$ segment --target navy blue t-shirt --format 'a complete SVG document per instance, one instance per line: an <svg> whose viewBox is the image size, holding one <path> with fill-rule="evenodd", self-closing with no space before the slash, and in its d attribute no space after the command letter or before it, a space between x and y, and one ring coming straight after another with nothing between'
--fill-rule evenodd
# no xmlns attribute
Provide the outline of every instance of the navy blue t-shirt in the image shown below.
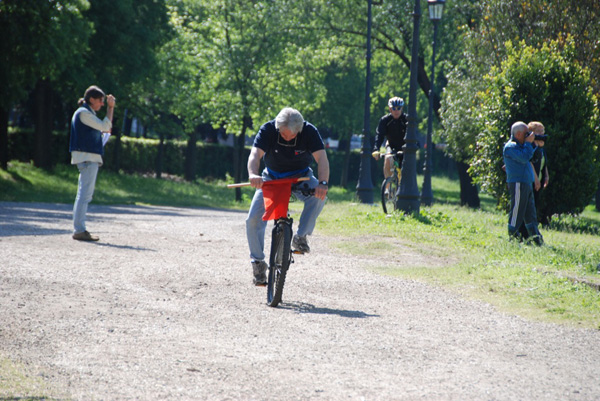
<svg viewBox="0 0 600 401"><path fill-rule="evenodd" d="M253 146L261 149L265 152L264 159L265 165L271 174L279 178L301 173L307 170L313 160L312 153L325 148L323 141L316 127L305 121L302 130L295 138L286 142L275 127L275 119L262 125L254 141Z"/></svg>

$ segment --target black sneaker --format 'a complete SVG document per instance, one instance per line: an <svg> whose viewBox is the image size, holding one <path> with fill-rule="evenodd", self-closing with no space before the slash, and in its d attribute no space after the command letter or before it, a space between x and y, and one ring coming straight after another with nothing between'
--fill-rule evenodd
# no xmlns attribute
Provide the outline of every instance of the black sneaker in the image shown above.
<svg viewBox="0 0 600 401"><path fill-rule="evenodd" d="M294 251L301 253L308 253L310 252L310 248L308 244L305 235L304 237L302 236L294 235L292 242L292 247Z"/></svg>
<svg viewBox="0 0 600 401"><path fill-rule="evenodd" d="M266 272L268 265L263 261L252 261L253 275L254 275L253 282L255 286L265 286L267 283L267 279Z"/></svg>

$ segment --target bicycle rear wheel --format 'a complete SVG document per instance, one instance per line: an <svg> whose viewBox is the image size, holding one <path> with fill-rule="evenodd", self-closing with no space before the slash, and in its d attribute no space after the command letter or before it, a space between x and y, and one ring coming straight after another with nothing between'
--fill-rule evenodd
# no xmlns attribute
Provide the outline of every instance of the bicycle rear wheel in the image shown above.
<svg viewBox="0 0 600 401"><path fill-rule="evenodd" d="M273 229L268 279L267 290L267 305L275 307L281 302L283 290L287 272L291 261L291 249L290 251L292 232L291 227L287 224L282 224L277 226Z"/></svg>
<svg viewBox="0 0 600 401"><path fill-rule="evenodd" d="M381 197L383 210L385 214L391 214L396 208L396 196L398 189L398 182L396 177L392 176L387 178L383 180L381 187Z"/></svg>

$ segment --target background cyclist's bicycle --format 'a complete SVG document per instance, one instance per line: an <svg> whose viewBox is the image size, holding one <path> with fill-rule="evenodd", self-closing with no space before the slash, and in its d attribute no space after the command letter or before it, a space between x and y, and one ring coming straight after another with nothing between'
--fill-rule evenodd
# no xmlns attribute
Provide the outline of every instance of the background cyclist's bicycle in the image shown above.
<svg viewBox="0 0 600 401"><path fill-rule="evenodd" d="M381 200L384 213L391 214L396 208L397 194L401 179L401 173L400 156L403 152L398 150L393 156L393 162L392 175L382 181L381 188ZM377 153L381 156L389 155L389 153L372 152L373 154Z"/></svg>

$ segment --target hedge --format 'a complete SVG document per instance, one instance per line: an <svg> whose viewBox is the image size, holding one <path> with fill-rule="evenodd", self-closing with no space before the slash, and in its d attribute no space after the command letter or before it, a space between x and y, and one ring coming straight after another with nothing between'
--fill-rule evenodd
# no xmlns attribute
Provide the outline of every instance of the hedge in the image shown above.
<svg viewBox="0 0 600 401"><path fill-rule="evenodd" d="M116 150L117 138L111 138L106 146L104 158L105 168L122 171L128 173L155 173L160 140L142 138L120 137L120 148ZM213 179L224 180L229 176L233 176L233 148L222 145L199 142L197 144L196 177L209 180ZM164 143L163 154L162 173L172 175L183 176L187 142L178 140L169 140ZM33 159L33 144L34 138L32 130L10 130L9 135L9 160L17 160L28 162ZM68 150L68 133L55 131L53 135L51 152L53 164L70 164L70 158ZM327 153L330 164L330 184L339 185L342 173L344 158L344 152L328 149ZM348 181L350 186L354 186L358 180L360 164L360 152L352 151L350 155ZM436 174L447 173L453 164L438 151L434 156L434 170ZM372 183L377 188L383 177L381 161L376 162L371 158ZM246 147L244 159L247 159L250 149ZM247 179L247 174L244 168L243 175L243 180ZM422 166L420 162L417 171L422 173ZM418 160L423 160L422 154ZM316 164L313 168L316 173Z"/></svg>

